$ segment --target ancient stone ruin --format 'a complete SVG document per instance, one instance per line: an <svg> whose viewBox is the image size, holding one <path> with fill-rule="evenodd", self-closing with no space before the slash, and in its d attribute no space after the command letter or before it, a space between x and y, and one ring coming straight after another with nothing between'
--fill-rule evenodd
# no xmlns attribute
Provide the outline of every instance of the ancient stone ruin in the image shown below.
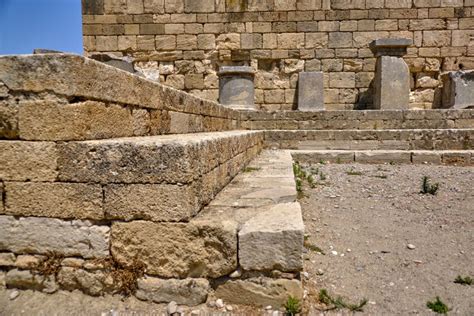
<svg viewBox="0 0 474 316"><path fill-rule="evenodd" d="M130 293L143 300L193 305L204 303L211 295L231 303L280 306L291 296L303 298L302 282L304 225L293 173L293 162L423 163L472 165L474 137L473 82L474 56L474 1L266 0L262 1L224 0L83 0L83 24L85 56L56 53L0 57L0 286L53 293L59 290L80 290L95 297L106 293ZM122 63L129 60L134 71Z"/></svg>

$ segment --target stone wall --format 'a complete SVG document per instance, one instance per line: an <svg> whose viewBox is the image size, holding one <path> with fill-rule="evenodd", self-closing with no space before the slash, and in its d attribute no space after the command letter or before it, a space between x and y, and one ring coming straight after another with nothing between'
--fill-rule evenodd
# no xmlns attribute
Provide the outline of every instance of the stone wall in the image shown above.
<svg viewBox="0 0 474 316"><path fill-rule="evenodd" d="M83 0L83 22L84 44L86 54L102 52L133 56L138 68L160 70L160 80L165 84L211 100L218 99L218 78L216 73L221 65L249 65L258 70L256 78L256 102L260 108L270 110L286 110L295 108L298 73L302 71L325 71L325 101L327 109L350 109L370 106L372 99L369 87L374 76L375 60L367 44L375 38L402 37L413 39L414 44L405 58L412 73L412 85L411 101L412 107L429 108L439 103L435 89L440 86L439 77L441 71L464 69L474 69L474 0L218 0Z"/></svg>

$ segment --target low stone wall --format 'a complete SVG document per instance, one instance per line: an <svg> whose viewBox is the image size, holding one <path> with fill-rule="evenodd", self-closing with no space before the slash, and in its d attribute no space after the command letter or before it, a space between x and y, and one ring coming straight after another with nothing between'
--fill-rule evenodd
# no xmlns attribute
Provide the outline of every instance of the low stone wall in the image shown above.
<svg viewBox="0 0 474 316"><path fill-rule="evenodd" d="M271 112L241 111L241 128L253 130L340 130L344 129L363 130L398 129L438 129L471 128L474 126L474 110L419 110L415 111L407 110L388 110L380 111L367 110L363 111L329 111L307 112L289 111Z"/></svg>
<svg viewBox="0 0 474 316"><path fill-rule="evenodd" d="M265 147L275 149L326 150L471 150L474 146L474 129L442 129L438 130L432 129L412 129L410 130L296 130L271 130L265 131Z"/></svg>
<svg viewBox="0 0 474 316"><path fill-rule="evenodd" d="M101 63L81 56L62 54L51 55L0 56L0 139L45 140L78 140L168 134L221 131L236 129L238 125L239 113L213 102L204 100Z"/></svg>
<svg viewBox="0 0 474 316"><path fill-rule="evenodd" d="M314 164L323 162L340 163L384 164L392 163L401 164L430 164L439 165L444 164L448 165L467 166L474 165L474 151L470 150L463 150L459 151L451 150L444 151L426 150L415 150L411 151L403 150L381 150L373 151L369 150L363 151L346 150L342 151L334 150L296 150L292 152L292 156L295 161L306 164Z"/></svg>
<svg viewBox="0 0 474 316"><path fill-rule="evenodd" d="M0 262L1 276L8 287L36 289L51 293L60 288L68 290L79 289L91 295L124 291L136 283L125 283L131 278L139 279L137 297L155 301L180 300L179 303L192 305L205 302L212 280L228 275L238 268L237 227L235 223L194 218L234 176L258 154L263 144L263 132L209 132L197 135L161 136L88 141L52 142L0 141L0 177Z"/></svg>

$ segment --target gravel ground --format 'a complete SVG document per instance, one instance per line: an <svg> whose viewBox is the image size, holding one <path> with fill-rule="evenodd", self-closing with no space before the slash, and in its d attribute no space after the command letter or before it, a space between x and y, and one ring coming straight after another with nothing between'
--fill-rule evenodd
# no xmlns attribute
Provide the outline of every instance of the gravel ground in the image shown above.
<svg viewBox="0 0 474 316"><path fill-rule="evenodd" d="M307 183L303 185L303 196L301 201L306 226L308 251L305 256L305 288L307 292L305 303L305 314L318 315L326 307L318 301L319 291L324 288L333 297L342 296L347 302L356 303L365 298L369 301L364 308L364 313L374 315L386 315L435 314L425 306L437 296L452 309L449 314L474 315L474 286L460 285L453 282L458 275L474 277L474 168L422 165L351 165L325 164L304 168L317 174L317 169L325 175L326 181L320 181L320 174L314 176L315 181L323 182L310 189ZM422 176L429 176L433 183L439 182L439 189L436 195L420 195ZM349 314L348 309L326 312L330 314ZM325 254L318 253L316 247L320 248Z"/></svg>

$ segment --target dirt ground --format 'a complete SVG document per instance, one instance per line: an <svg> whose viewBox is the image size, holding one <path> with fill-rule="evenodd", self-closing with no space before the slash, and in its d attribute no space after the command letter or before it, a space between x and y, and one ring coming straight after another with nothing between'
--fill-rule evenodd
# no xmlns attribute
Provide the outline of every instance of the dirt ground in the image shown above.
<svg viewBox="0 0 474 316"><path fill-rule="evenodd" d="M334 298L342 296L346 302L357 303L365 298L369 301L363 309L367 315L409 315L416 314L429 315L434 313L426 307L427 301L433 301L437 296L452 309L449 314L474 315L474 286L455 284L454 280L458 275L474 277L474 168L421 165L358 165L318 164L305 169L314 173L313 180L323 183L311 188L305 182L301 200L306 227L308 251L305 256L305 286L307 293L305 304L305 314L318 315L324 307L318 301L319 291L324 288ZM429 176L433 183L439 183L439 189L436 195L420 194L423 176ZM347 309L328 312L328 314L350 314ZM326 179L321 182L321 171ZM318 253L318 246L325 254Z"/></svg>

